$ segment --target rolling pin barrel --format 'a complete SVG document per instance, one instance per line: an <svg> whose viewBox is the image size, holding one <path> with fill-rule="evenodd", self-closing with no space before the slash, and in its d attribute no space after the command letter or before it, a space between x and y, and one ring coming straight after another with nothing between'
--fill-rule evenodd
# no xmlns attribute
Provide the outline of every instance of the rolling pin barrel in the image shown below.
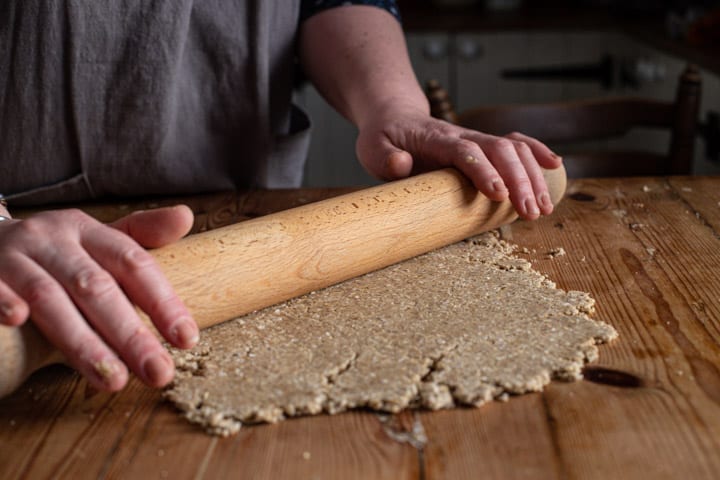
<svg viewBox="0 0 720 480"><path fill-rule="evenodd" d="M376 270L512 222L518 217L509 201L493 202L477 192L467 179L454 169L445 169L370 188L191 236L152 252L176 292L185 302L200 327L204 328L330 285ZM36 369L62 359L29 322L21 328L0 326L0 398L11 393ZM561 167L544 173L554 204L562 198L566 183L565 170Z"/></svg>

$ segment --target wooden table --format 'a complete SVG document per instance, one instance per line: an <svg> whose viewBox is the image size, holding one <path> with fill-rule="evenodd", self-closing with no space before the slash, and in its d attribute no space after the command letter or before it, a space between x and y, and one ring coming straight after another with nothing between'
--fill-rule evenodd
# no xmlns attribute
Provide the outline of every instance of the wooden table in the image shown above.
<svg viewBox="0 0 720 480"><path fill-rule="evenodd" d="M564 288L589 291L598 301L596 317L615 325L621 337L601 350L599 361L586 371L586 381L550 384L542 394L529 394L479 408L434 412L406 412L383 420L373 412L354 412L333 416L316 416L245 428L235 437L223 439L208 436L186 422L155 392L133 380L125 391L114 395L97 392L65 367L51 367L34 375L15 395L0 401L0 479L33 478L268 478L338 479L587 478L611 479L720 478L720 177L587 180L572 181L567 196L554 215L536 222L518 222L501 230L504 237L535 253L529 255L535 266ZM334 191L297 191L212 195L193 199L193 206L200 212L196 228L206 228L322 197ZM107 220L137 205L90 207L90 211ZM568 254L551 258L546 252L562 246Z"/></svg>

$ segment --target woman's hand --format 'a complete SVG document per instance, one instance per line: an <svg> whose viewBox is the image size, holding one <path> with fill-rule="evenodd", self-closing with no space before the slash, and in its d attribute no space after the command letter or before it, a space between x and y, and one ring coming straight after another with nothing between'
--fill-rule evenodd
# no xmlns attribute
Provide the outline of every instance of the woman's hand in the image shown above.
<svg viewBox="0 0 720 480"><path fill-rule="evenodd" d="M467 129L430 117L423 108L394 107L384 112L380 110L361 126L357 143L357 153L361 162L370 173L379 178L389 180L439 168L454 166L465 174L482 193L492 200L501 201L509 197L520 216L527 219L534 219L552 213L553 207L541 168L551 169L560 167L562 160L540 141L515 132L502 138Z"/></svg>
<svg viewBox="0 0 720 480"><path fill-rule="evenodd" d="M0 223L0 323L9 326L22 325L29 317L41 332L63 353L67 361L99 389L113 391L123 388L128 379L128 368L149 386L159 387L168 383L175 373L172 359L151 330L139 317L134 305L146 312L161 335L176 347L189 348L198 341L198 328L183 303L175 294L153 258L143 247L154 248L176 241L187 233L192 226L193 214L187 207L179 206L131 214L110 225L100 223L80 211L70 210L44 212L24 220L7 220Z"/></svg>

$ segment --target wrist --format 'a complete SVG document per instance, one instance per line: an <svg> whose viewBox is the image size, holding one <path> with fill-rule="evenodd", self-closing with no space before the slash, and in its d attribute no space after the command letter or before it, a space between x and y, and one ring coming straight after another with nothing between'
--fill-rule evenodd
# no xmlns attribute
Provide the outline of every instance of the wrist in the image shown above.
<svg viewBox="0 0 720 480"><path fill-rule="evenodd" d="M384 99L377 99L373 102L368 102L360 107L355 113L355 122L359 129L370 124L375 124L380 119L388 120L404 118L409 115L414 116L430 116L430 108L429 103L424 95L420 97L404 96L397 96Z"/></svg>

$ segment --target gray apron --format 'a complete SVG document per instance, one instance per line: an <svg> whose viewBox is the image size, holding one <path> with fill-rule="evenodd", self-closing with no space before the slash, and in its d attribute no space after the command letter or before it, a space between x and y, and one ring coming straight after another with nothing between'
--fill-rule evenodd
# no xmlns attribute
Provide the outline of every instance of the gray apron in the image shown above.
<svg viewBox="0 0 720 480"><path fill-rule="evenodd" d="M298 24L299 0L3 0L0 4L0 190L14 205L75 201L98 197L191 193L247 187L294 187L299 185L309 137L308 118L291 104L294 45Z"/></svg>

